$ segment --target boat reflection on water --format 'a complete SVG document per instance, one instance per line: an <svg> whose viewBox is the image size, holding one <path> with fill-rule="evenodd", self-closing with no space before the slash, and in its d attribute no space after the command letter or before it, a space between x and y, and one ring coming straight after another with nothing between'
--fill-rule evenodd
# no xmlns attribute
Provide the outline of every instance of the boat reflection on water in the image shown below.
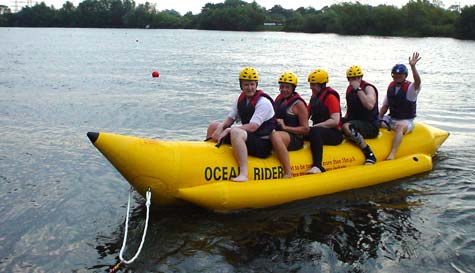
<svg viewBox="0 0 475 273"><path fill-rule="evenodd" d="M133 271L192 272L208 272L218 270L226 272L319 272L338 271L365 272L390 267L390 260L395 262L412 257L421 234L417 227L418 223L422 219L412 219L411 210L418 207L418 203L408 201L412 195L420 194L409 189L411 181L424 179L425 174L407 179L402 183L394 182L376 187L356 190L299 201L268 209L257 209L223 214L213 213L196 207L182 208L153 208L146 240L140 256L135 262L126 267ZM141 240L146 210L143 203L132 210L129 228L128 242L124 257L130 257L134 255ZM108 267L118 261L117 257L121 247L124 234L124 222L112 235L97 237L97 249L101 257L114 256L115 260L108 265L97 265L92 268Z"/></svg>

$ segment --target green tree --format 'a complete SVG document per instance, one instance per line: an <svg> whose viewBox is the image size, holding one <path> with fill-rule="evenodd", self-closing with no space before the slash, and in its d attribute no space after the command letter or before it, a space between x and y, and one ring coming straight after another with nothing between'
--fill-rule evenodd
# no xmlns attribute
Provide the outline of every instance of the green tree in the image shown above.
<svg viewBox="0 0 475 273"><path fill-rule="evenodd" d="M302 31L304 32L311 33L322 33L326 32L326 23L322 14L320 13L316 13L314 14L308 14L304 16L303 21L303 27Z"/></svg>
<svg viewBox="0 0 475 273"><path fill-rule="evenodd" d="M431 20L433 32L434 36L439 36L450 37L454 36L455 30L455 25L457 20L458 14L455 12L446 10L439 6L434 6L431 10Z"/></svg>
<svg viewBox="0 0 475 273"><path fill-rule="evenodd" d="M335 9L331 6L329 7L325 7L322 9L322 13L320 15L320 19L323 23L324 27L325 30L322 32L329 33L341 33L340 27L341 27L338 23L338 15Z"/></svg>
<svg viewBox="0 0 475 273"><path fill-rule="evenodd" d="M66 27L74 27L78 25L76 8L72 2L68 1L63 4L62 8L58 11L58 18L59 26Z"/></svg>
<svg viewBox="0 0 475 273"><path fill-rule="evenodd" d="M187 12L181 19L182 23L182 27L186 29L192 29L196 27L198 23L198 17L197 15L193 15L192 12Z"/></svg>
<svg viewBox="0 0 475 273"><path fill-rule="evenodd" d="M177 11L173 10L165 10L163 11L158 13L153 16L151 27L158 28L180 28L182 27L181 22L180 15Z"/></svg>
<svg viewBox="0 0 475 273"><path fill-rule="evenodd" d="M106 2L103 0L84 0L79 4L77 9L78 23L79 27L107 27L108 23L108 8Z"/></svg>
<svg viewBox="0 0 475 273"><path fill-rule="evenodd" d="M40 2L42 3L36 4L32 7L27 6L17 13L16 18L15 26L26 27L49 27L57 25L57 14L56 10L52 7L48 7L44 2Z"/></svg>
<svg viewBox="0 0 475 273"><path fill-rule="evenodd" d="M136 28L144 28L148 26L152 27L154 17L157 13L156 6L148 2L143 3L145 4L139 4L133 11L129 12L125 15L123 20L126 24L127 27Z"/></svg>
<svg viewBox="0 0 475 273"><path fill-rule="evenodd" d="M432 36L432 29L430 13L430 8L432 5L429 1L425 0L409 1L402 9L405 16L405 29L403 32L404 35L417 37L418 36Z"/></svg>
<svg viewBox="0 0 475 273"><path fill-rule="evenodd" d="M113 27L120 27L124 24L122 22L122 18L125 14L125 13L122 0L111 0L109 4L110 5L109 10L110 26Z"/></svg>
<svg viewBox="0 0 475 273"><path fill-rule="evenodd" d="M288 16L289 18L292 13L292 10L290 9L284 9L282 6L278 5L274 5L271 9L267 11L267 16L266 20L269 22L281 23L284 24Z"/></svg>
<svg viewBox="0 0 475 273"><path fill-rule="evenodd" d="M7 26L9 25L9 23L11 15L11 11L9 7L4 5L0 5L0 27Z"/></svg>
<svg viewBox="0 0 475 273"><path fill-rule="evenodd" d="M458 19L456 23L456 29L457 37L461 38L462 39L466 39L475 40L475 6L471 6L469 7L465 6L461 11L460 17Z"/></svg>
<svg viewBox="0 0 475 273"><path fill-rule="evenodd" d="M454 25L457 17L456 13L446 10L441 7L437 3L433 4L427 0L418 0L416 1L411 1L406 5L402 9L406 17L406 28L403 33L404 34L410 36L421 36L425 37L430 36L454 36Z"/></svg>
<svg viewBox="0 0 475 273"><path fill-rule="evenodd" d="M373 34L378 35L387 36L391 36L395 35L396 36L404 29L405 25L403 22L404 18L402 13L400 9L396 8L395 6L379 5L373 9L372 14L374 24L373 27Z"/></svg>
<svg viewBox="0 0 475 273"><path fill-rule="evenodd" d="M199 17L198 28L204 29L223 30L240 30L251 31L259 29L263 24L265 20L265 10L255 2L249 3L239 0L227 0L222 4L214 4L208 3L203 7L202 12Z"/></svg>
<svg viewBox="0 0 475 273"><path fill-rule="evenodd" d="M122 23L123 27L134 27L129 21L130 18L134 16L136 5L134 1L126 0L124 0L123 3L123 10Z"/></svg>
<svg viewBox="0 0 475 273"><path fill-rule="evenodd" d="M358 2L355 4L347 3L343 3L339 5L335 5L330 8L335 10L338 27L340 29L340 33L346 34L357 35L361 35L366 34L371 31L372 27L374 24L371 19L371 7L367 5L363 5Z"/></svg>
<svg viewBox="0 0 475 273"><path fill-rule="evenodd" d="M288 16L287 16L283 30L285 31L294 32L299 32L304 30L305 22L304 16L298 12L292 11L290 15Z"/></svg>

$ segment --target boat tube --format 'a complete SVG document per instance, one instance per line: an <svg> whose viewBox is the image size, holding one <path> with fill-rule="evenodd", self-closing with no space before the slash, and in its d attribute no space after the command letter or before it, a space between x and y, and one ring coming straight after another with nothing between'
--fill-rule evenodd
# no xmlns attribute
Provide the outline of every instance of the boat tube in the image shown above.
<svg viewBox="0 0 475 273"><path fill-rule="evenodd" d="M389 153L392 144L393 132L381 128L378 138L365 140L371 147L378 161L375 165L363 165L365 158L360 149L347 140L336 146L324 146L323 165L328 172L317 174L305 175L305 171L311 167L312 161L309 142L305 142L304 147L297 151L288 152L294 177L290 179L283 179L283 170L276 155L263 159L250 156L248 164L250 181L240 183L229 180L238 175L238 166L232 154L232 147L224 144L217 148L213 142L193 141L169 141L141 138L101 132L88 132L88 137L95 146L143 197L150 187L152 194L152 204L162 206L175 206L187 202L213 210L226 211L248 208L260 208L282 204L288 202L341 191L365 187L429 171L432 167L432 157L448 136L448 132L420 123L416 123L414 131L404 137L394 160L382 161Z"/></svg>

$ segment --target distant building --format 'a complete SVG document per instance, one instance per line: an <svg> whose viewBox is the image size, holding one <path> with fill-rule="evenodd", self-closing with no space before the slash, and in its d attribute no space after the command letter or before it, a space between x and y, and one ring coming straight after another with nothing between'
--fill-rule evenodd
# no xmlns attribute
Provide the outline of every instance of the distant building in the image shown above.
<svg viewBox="0 0 475 273"><path fill-rule="evenodd" d="M262 25L267 26L283 26L283 23L277 22L266 22Z"/></svg>
<svg viewBox="0 0 475 273"><path fill-rule="evenodd" d="M9 7L4 5L0 5L0 15L7 13L11 13L11 11Z"/></svg>

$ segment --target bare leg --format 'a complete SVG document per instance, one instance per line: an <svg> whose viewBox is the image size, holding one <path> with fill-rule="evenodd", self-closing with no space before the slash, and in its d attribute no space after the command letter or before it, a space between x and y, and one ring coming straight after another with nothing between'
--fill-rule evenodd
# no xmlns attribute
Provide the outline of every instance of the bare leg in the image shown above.
<svg viewBox="0 0 475 273"><path fill-rule="evenodd" d="M395 155L402 141L404 133L407 131L408 125L404 123L399 123L397 122L394 129L395 133L393 138L392 147L390 152L386 159L387 160L391 160L395 158Z"/></svg>
<svg viewBox="0 0 475 273"><path fill-rule="evenodd" d="M288 133L283 131L273 131L271 135L271 140L274 150L276 153L283 167L284 171L283 178L291 178L293 175L291 169L289 156L287 148L290 142L290 137Z"/></svg>
<svg viewBox="0 0 475 273"><path fill-rule="evenodd" d="M248 181L248 153L246 144L247 136L247 132L239 128L232 128L230 134L232 148L234 157L239 165L239 175L231 180L237 182L243 182Z"/></svg>

